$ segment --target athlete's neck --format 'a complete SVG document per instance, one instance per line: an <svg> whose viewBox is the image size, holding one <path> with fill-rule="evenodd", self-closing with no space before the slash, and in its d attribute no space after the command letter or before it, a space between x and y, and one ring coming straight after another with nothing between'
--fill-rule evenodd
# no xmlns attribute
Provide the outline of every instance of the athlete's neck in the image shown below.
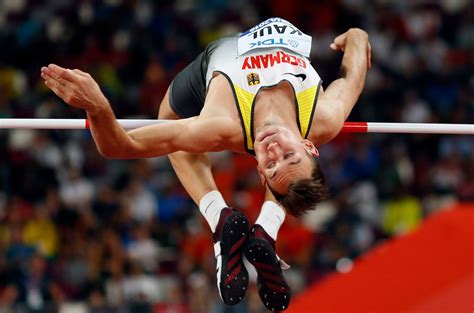
<svg viewBox="0 0 474 313"><path fill-rule="evenodd" d="M300 133L297 124L294 95L292 90L288 83L280 83L279 85L271 88L267 88L260 91L255 101L253 123L254 121L254 127L252 131L255 133L258 128L270 124L278 124L283 125L296 133Z"/></svg>

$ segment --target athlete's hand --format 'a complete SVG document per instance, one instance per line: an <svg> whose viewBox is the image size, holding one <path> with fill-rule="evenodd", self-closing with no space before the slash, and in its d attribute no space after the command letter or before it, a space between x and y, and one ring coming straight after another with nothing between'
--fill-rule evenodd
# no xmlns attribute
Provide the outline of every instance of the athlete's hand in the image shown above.
<svg viewBox="0 0 474 313"><path fill-rule="evenodd" d="M68 104L77 108L83 109L93 114L98 108L109 105L107 100L94 79L89 74L76 69L72 70L63 68L53 64L51 64L47 67L41 67L41 76L44 80L47 87L51 89L54 93L62 99Z"/></svg>
<svg viewBox="0 0 474 313"><path fill-rule="evenodd" d="M357 28L352 28L344 33L338 36L334 39L333 43L330 44L330 48L336 51L341 50L343 53L347 44L350 41L358 45L363 49L366 54L367 60L367 67L371 69L371 46L369 41L367 32L361 29Z"/></svg>

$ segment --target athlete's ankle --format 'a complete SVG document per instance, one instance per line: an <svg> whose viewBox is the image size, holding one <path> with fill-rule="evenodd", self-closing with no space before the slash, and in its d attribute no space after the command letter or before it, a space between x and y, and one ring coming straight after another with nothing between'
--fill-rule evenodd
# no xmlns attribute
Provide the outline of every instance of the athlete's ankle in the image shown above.
<svg viewBox="0 0 474 313"><path fill-rule="evenodd" d="M259 215L255 223L261 226L267 233L272 239L276 241L279 230L285 219L286 214L284 210L276 203L272 201L265 201L263 205Z"/></svg>
<svg viewBox="0 0 474 313"><path fill-rule="evenodd" d="M203 216L204 216L210 227L212 232L214 233L218 224L221 211L228 206L227 205L220 192L215 190L206 194L200 201L199 205L199 209Z"/></svg>

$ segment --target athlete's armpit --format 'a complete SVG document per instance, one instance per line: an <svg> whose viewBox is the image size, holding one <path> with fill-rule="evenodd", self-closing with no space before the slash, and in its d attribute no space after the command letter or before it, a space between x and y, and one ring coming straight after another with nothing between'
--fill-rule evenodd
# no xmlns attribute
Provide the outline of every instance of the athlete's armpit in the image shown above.
<svg viewBox="0 0 474 313"><path fill-rule="evenodd" d="M344 121L344 117L343 106L340 100L336 98L329 97L323 93L319 97L313 120L309 139L318 147L331 141L341 131Z"/></svg>

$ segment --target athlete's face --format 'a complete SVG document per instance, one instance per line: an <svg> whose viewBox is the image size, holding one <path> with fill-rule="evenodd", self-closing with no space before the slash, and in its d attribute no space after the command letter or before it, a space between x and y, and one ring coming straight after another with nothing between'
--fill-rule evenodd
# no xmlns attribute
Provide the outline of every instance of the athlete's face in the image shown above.
<svg viewBox="0 0 474 313"><path fill-rule="evenodd" d="M272 189L281 194L286 194L289 184L294 181L311 177L313 162L312 164L311 156L317 156L318 152L315 147L309 140L305 140L293 133L285 127L277 125L266 125L257 130L255 138L254 148L258 164L258 169L263 183L269 185Z"/></svg>

